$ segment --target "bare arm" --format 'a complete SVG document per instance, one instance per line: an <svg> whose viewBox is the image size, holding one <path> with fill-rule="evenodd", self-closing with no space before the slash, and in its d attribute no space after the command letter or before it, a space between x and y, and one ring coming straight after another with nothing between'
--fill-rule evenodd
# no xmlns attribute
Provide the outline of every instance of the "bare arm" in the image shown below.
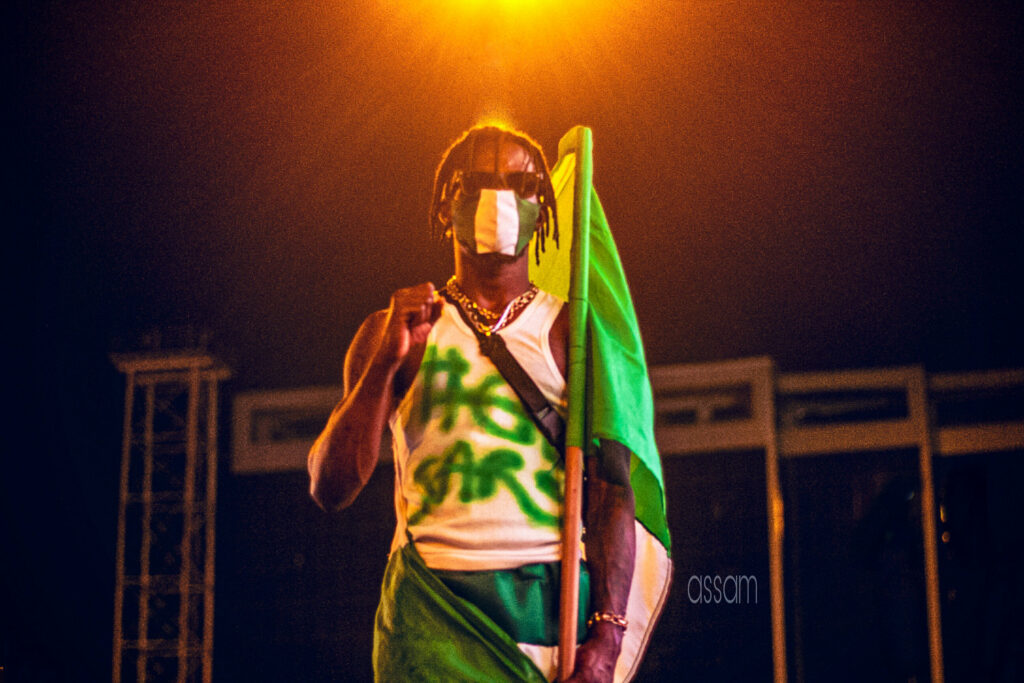
<svg viewBox="0 0 1024 683"><path fill-rule="evenodd" d="M602 440L599 455L586 458L585 507L583 512L586 528L587 565L590 574L591 610L625 616L634 568L635 546L635 509L633 493L629 478L631 457L628 449L616 442ZM597 622L589 629L587 638L577 651L576 665L571 681L612 681L616 662L620 652L624 630L610 622Z"/></svg>
<svg viewBox="0 0 1024 683"><path fill-rule="evenodd" d="M346 355L344 398L333 411L324 429L310 450L307 463L311 481L310 494L324 510L341 509L351 504L368 481L377 464L381 440L389 416L417 369L419 359L429 331L440 314L441 306L430 282L400 290L392 296L390 309L372 314L359 329Z"/></svg>
<svg viewBox="0 0 1024 683"><path fill-rule="evenodd" d="M630 451L618 442L602 440L598 454L585 459L584 509L583 514L586 531L585 539L591 590L590 610L625 615L635 562L635 505L630 478ZM576 683L587 681L609 682L613 680L615 664L620 653L623 635L622 629L608 622L597 622L589 631L586 641L577 649L575 670L569 681ZM549 334L550 347L560 371L565 375L568 352L568 308L563 307Z"/></svg>

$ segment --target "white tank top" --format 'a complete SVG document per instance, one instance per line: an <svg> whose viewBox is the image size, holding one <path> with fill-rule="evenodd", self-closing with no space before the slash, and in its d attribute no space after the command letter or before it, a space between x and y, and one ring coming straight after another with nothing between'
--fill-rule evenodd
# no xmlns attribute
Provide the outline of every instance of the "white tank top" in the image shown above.
<svg viewBox="0 0 1024 683"><path fill-rule="evenodd" d="M564 469L559 455L538 430L518 398L490 360L480 353L477 339L452 303L445 302L442 313L429 334L421 366L413 383L390 420L396 475L395 503L398 522L392 549L405 545L407 529L428 567L455 570L506 569L526 564L560 560L560 531ZM549 333L563 302L542 290L514 321L499 332L511 352L555 408L565 414L565 382L550 351Z"/></svg>

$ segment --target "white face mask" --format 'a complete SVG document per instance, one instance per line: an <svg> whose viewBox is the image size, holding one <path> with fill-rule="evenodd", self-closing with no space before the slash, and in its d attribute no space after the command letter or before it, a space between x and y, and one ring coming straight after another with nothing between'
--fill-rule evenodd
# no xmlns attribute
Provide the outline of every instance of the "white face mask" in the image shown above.
<svg viewBox="0 0 1024 683"><path fill-rule="evenodd" d="M519 198L513 190L481 189L478 196L459 195L453 204L452 217L455 236L463 245L479 254L494 253L517 256L526 248L535 230L540 208L538 204Z"/></svg>

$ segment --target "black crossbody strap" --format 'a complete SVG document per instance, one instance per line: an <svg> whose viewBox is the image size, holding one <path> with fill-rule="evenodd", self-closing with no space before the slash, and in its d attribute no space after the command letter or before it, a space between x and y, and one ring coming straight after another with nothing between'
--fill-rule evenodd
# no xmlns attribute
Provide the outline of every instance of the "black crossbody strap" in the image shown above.
<svg viewBox="0 0 1024 683"><path fill-rule="evenodd" d="M565 424L561 416L545 397L534 381L508 349L504 339L496 333L488 335L478 330L461 306L453 299L446 289L442 289L438 292L455 307L464 321L477 337L481 352L492 361L500 373L516 394L543 435L560 453L564 453Z"/></svg>

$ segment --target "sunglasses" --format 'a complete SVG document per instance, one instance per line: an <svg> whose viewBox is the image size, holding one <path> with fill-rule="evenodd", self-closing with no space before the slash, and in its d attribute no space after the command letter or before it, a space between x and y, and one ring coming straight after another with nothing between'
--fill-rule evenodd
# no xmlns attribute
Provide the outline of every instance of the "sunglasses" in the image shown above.
<svg viewBox="0 0 1024 683"><path fill-rule="evenodd" d="M458 171L454 174L453 181L454 185L461 190L464 195L477 196L482 189L511 189L521 198L533 197L539 193L544 174L524 171L516 171L505 173L501 173L478 171Z"/></svg>

